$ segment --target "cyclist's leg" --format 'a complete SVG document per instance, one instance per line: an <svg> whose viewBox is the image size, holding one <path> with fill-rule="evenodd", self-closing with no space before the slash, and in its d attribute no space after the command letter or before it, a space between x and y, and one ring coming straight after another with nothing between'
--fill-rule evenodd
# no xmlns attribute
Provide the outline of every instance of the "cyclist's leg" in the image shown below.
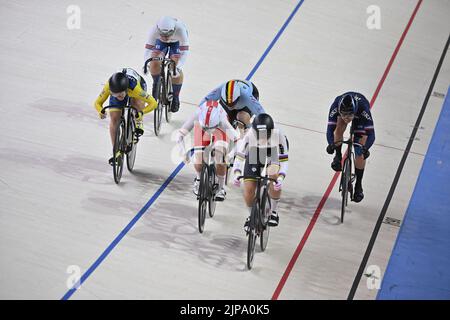
<svg viewBox="0 0 450 320"><path fill-rule="evenodd" d="M131 105L137 109L139 111L136 117L136 132L138 135L142 135L144 133L143 116L144 112L143 111L145 107L145 103L144 101L133 98L131 100Z"/></svg>
<svg viewBox="0 0 450 320"><path fill-rule="evenodd" d="M354 202L360 202L364 197L362 185L362 182L366 161L364 158L363 151L361 147L354 145L355 155L355 170L356 180L355 187ZM367 135L358 135L360 134L354 136L354 141L364 146L367 139Z"/></svg>
<svg viewBox="0 0 450 320"><path fill-rule="evenodd" d="M244 179L244 199L249 215L244 226L244 230L248 232L248 225L250 218L251 213L253 204L256 194L256 189L257 185L256 178L260 176L261 164L257 163L253 163L253 162L249 154L247 154L244 169L244 174L247 178Z"/></svg>
<svg viewBox="0 0 450 320"><path fill-rule="evenodd" d="M227 140L226 133L219 129L216 129L214 133L214 141L215 139L214 147L215 153L216 173L218 180L218 192L215 198L222 202L225 199L226 193L224 185L225 185L225 178L227 169L227 165L225 161L225 155L228 148L228 144Z"/></svg>
<svg viewBox="0 0 450 320"><path fill-rule="evenodd" d="M110 134L112 145L113 147L114 145L116 132L120 121L122 108L127 104L128 100L128 96L124 96L126 97L122 100L119 100L119 99L112 96L110 96L109 103L110 106L117 106L117 108L111 108L109 109L110 121Z"/></svg>
<svg viewBox="0 0 450 320"><path fill-rule="evenodd" d="M204 153L201 147L205 147L209 145L209 137L206 132L204 132L198 123L194 125L194 168L196 172L196 176L194 180L194 184L193 189L194 194L198 195L198 191L203 161L203 155Z"/></svg>
<svg viewBox="0 0 450 320"><path fill-rule="evenodd" d="M159 61L151 61L149 67L152 78L153 78L152 95L155 99L158 99L156 90L158 82L159 82L161 69L161 62ZM167 43L165 43L157 39L154 48L152 48L152 53L151 57L164 57L168 49L167 47Z"/></svg>
<svg viewBox="0 0 450 320"><path fill-rule="evenodd" d="M341 117L338 116L337 121L336 127L334 133L334 139L335 145L336 143L335 156L331 165L334 171L341 171L342 169L341 161L342 159L342 143L337 143L335 142L341 141L343 140L343 136L345 131L347 127L347 124L343 121Z"/></svg>
<svg viewBox="0 0 450 320"><path fill-rule="evenodd" d="M179 108L180 101L179 100L179 95L182 87L184 76L184 75L181 69L177 68L176 76L175 74L172 78L172 81L173 97L171 109L172 112L177 112ZM180 61L181 57L179 45L179 41L170 44L170 58L175 61L176 65L178 65Z"/></svg>
<svg viewBox="0 0 450 320"><path fill-rule="evenodd" d="M120 121L121 115L121 109L110 109L109 116L110 114L110 125L109 130L110 128L110 134L112 145L113 147L114 145L116 132Z"/></svg>
<svg viewBox="0 0 450 320"><path fill-rule="evenodd" d="M269 193L271 200L271 211L272 209L271 215L269 221L269 225L272 226L277 226L279 221L278 213L277 209L281 196L282 191L280 190L277 191L274 189L274 185L271 181L269 184ZM268 173L270 178L275 180L278 178L279 174L278 174L280 167L279 165L272 164L268 166Z"/></svg>

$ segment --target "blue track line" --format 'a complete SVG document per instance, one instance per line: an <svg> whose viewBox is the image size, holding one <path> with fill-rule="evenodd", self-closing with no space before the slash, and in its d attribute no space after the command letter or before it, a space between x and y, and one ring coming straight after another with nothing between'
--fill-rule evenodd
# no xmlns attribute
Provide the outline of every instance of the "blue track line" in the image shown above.
<svg viewBox="0 0 450 320"><path fill-rule="evenodd" d="M168 178L146 204L105 250L100 256L82 276L79 282L75 284L72 288L68 290L61 300L68 300L76 291L98 267L123 238L150 207L180 171L184 167L185 163L181 162ZM305 0L301 0L296 6L274 38L257 63L253 68L245 80L250 80L259 68L266 57L285 29Z"/></svg>
<svg viewBox="0 0 450 320"><path fill-rule="evenodd" d="M260 66L268 54L288 25L298 10L301 6L305 0L301 0L296 6L281 28L276 35L263 54L257 63L246 78L246 80L250 80L252 78L254 74Z"/></svg>

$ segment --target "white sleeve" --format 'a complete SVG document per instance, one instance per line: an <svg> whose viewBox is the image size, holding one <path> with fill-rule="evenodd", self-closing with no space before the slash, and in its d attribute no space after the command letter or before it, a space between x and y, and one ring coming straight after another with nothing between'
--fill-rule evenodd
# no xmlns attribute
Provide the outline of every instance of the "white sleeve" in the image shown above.
<svg viewBox="0 0 450 320"><path fill-rule="evenodd" d="M177 39L179 40L180 58L177 65L177 66L181 70L187 59L187 57L189 53L189 44L188 33L186 25L183 22L179 21L177 23Z"/></svg>
<svg viewBox="0 0 450 320"><path fill-rule="evenodd" d="M192 129L194 126L195 121L197 120L200 113L200 108L197 108L195 112L193 113L191 117L187 119L183 125L179 130L180 133L184 136L188 134Z"/></svg>
<svg viewBox="0 0 450 320"><path fill-rule="evenodd" d="M278 160L280 164L280 168L279 175L286 177L288 169L288 156L289 148L287 136L281 131L279 131L279 135L278 154Z"/></svg>
<svg viewBox="0 0 450 320"><path fill-rule="evenodd" d="M150 30L148 34L147 41L145 45L144 58L145 61L151 57L152 50L155 46L157 38L158 38L158 34L157 29L155 24Z"/></svg>
<svg viewBox="0 0 450 320"><path fill-rule="evenodd" d="M235 173L238 171L242 173L243 172L243 168L242 168L244 164L247 151L249 143L249 138L250 130L243 138L238 141L237 148L236 157L233 166L233 172Z"/></svg>

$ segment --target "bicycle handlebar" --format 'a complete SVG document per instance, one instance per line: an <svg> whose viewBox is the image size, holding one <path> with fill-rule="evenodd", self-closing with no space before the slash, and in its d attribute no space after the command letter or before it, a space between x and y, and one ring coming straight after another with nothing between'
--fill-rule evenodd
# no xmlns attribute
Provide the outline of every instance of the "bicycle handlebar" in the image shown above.
<svg viewBox="0 0 450 320"><path fill-rule="evenodd" d="M253 179L266 180L271 181L275 183L277 183L277 180L271 178L267 176L263 177L262 176L258 177L252 176L240 176L236 179L240 180L243 179Z"/></svg>
<svg viewBox="0 0 450 320"><path fill-rule="evenodd" d="M349 140L343 140L335 142L334 144L336 147L338 143L346 144L350 144L351 141L352 143L352 144L360 147L364 147L363 145L359 143L354 142L353 143L351 139L347 139Z"/></svg>
<svg viewBox="0 0 450 320"><path fill-rule="evenodd" d="M111 106L107 106L103 107L101 111L99 111L103 114L105 113L106 109L115 108L120 109L121 108L120 106L116 106L110 105ZM129 105L126 105L125 107L124 105L123 108L126 108L132 109L138 113L141 112L138 109L133 106Z"/></svg>
<svg viewBox="0 0 450 320"><path fill-rule="evenodd" d="M175 67L175 61L169 58L157 57L151 57L145 61L143 69L144 69L144 74L146 74L148 73L147 70L148 63L152 61L163 61L168 62L173 65L173 70Z"/></svg>

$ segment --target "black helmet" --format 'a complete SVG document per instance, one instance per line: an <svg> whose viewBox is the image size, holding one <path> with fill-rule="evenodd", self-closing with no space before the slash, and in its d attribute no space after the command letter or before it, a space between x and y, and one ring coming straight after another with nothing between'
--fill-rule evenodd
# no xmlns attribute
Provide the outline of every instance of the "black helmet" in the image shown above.
<svg viewBox="0 0 450 320"><path fill-rule="evenodd" d="M341 98L338 105L338 110L339 114L344 115L352 115L356 113L357 108L357 104L352 94L344 94Z"/></svg>
<svg viewBox="0 0 450 320"><path fill-rule="evenodd" d="M269 115L265 113L261 113L255 117L252 123L252 127L255 131L258 139L260 138L260 134L262 135L261 136L266 138L269 139L274 128L274 124L273 120L270 115Z"/></svg>
<svg viewBox="0 0 450 320"><path fill-rule="evenodd" d="M112 75L109 80L109 87L111 92L114 93L119 93L127 90L128 88L129 82L127 77L125 73L121 72L117 72Z"/></svg>

